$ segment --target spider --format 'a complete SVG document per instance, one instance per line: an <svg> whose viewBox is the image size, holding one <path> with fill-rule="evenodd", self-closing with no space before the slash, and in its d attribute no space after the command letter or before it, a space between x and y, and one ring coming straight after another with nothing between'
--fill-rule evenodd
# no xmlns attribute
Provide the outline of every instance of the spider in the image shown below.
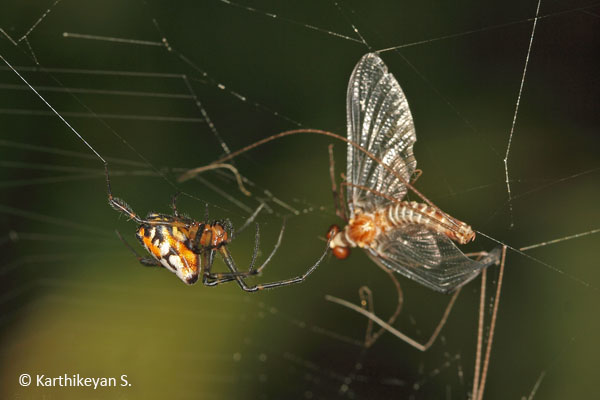
<svg viewBox="0 0 600 400"><path fill-rule="evenodd" d="M302 282L315 270L328 253L329 241L324 252L314 265L303 274L296 277L278 281L250 286L245 282L244 278L259 274L270 260L278 248L282 237L284 226L282 227L277 244L267 259L260 267L255 269L254 265L258 251L259 232L257 228L254 252L248 271L239 271L227 247L231 239L231 224L223 221L214 221L210 223L201 222L179 215L176 206L176 195L172 201L173 215L151 213L144 219L138 216L126 202L113 196L111 188L108 163L46 100L0 53L0 58L73 132L104 164L108 201L110 206L139 224L136 236L152 257L142 257L116 232L125 245L133 252L140 263L146 266L162 266L174 273L186 284L191 285L197 282L200 273L202 276L202 283L208 287L235 280L244 291L251 292L286 286ZM216 252L219 252L230 272L226 273L211 273ZM248 223L253 219L261 207L249 218Z"/></svg>
<svg viewBox="0 0 600 400"><path fill-rule="evenodd" d="M200 222L179 214L176 205L177 194L172 199L173 215L154 213L149 213L145 219L140 218L126 202L119 198L113 196L111 188L108 163L104 163L109 205L113 208L139 224L136 237L152 257L141 257L123 238L118 231L117 234L126 246L131 250L142 265L150 267L157 267L161 266L174 273L188 286L197 282L200 274L204 286L213 286L235 280L244 291L252 292L286 286L302 282L317 268L328 252L328 246L320 258L302 275L283 280L250 286L245 282L245 278L260 274L264 267L268 264L280 245L285 225L282 225L278 240L272 252L260 267L254 268L259 246L259 231L257 226L253 256L247 271L239 271L227 246L233 238L231 222L227 221ZM212 268L216 253L220 254L230 273L212 273ZM259 207L242 228L252 221L262 207Z"/></svg>

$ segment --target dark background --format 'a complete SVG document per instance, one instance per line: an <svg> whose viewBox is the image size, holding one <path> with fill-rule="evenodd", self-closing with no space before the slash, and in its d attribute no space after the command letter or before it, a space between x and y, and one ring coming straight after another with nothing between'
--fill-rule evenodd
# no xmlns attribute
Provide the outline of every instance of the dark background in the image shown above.
<svg viewBox="0 0 600 400"><path fill-rule="evenodd" d="M61 1L17 47L0 34L0 54L17 67L35 67L29 45L41 66L54 69L50 74L20 70L111 166L113 190L140 214L169 211L170 196L181 189L179 209L201 221L207 208L211 218L230 218L238 228L269 192L291 207L268 202L271 212L260 213L261 260L272 250L284 216L288 216L283 244L259 281L266 282L301 274L321 255L326 228L337 220L331 202L326 138L302 135L275 141L235 160L241 173L256 184L247 199L226 176L208 172L202 181L175 184L176 169L208 164L224 153L181 77L184 73L222 138L232 150L273 134L301 125L345 134L345 100L347 80L356 62L368 49L362 44L310 29L306 24L354 38L353 23L373 49L413 44L381 55L407 94L417 129L415 155L424 173L416 186L445 211L515 249L599 228L598 140L600 9L591 2L542 1L508 162L513 198L513 215L509 213L503 163L532 28L537 2L339 2L251 2L254 8L281 16L274 18L217 1L191 2ZM112 232L118 228L132 245L135 226L107 206L101 161L25 87L11 70L0 69L0 228L2 252L0 267L0 393L2 398L196 398L205 399L358 398L467 398L472 387L479 281L469 284L463 291L438 343L424 355L387 333L368 351L360 347L366 324L362 317L324 300L326 293L358 302L357 288L365 284L373 290L377 314L386 317L394 308L395 291L388 278L358 249L344 262L328 258L304 285L250 295L232 285L215 288L187 287L167 271L143 269ZM527 251L536 261L509 250L486 399L527 398L542 376L535 399L590 398L597 392L599 274L595 234ZM400 278L405 296L404 310L395 327L424 342L439 319L449 298ZM128 375L132 388L21 388L17 379L20 373L98 377ZM17 41L53 3L49 1L9 1L0 5L0 27ZM239 266L244 269L252 258L253 234L250 228L229 246ZM174 51L157 46L62 37L64 32L159 42L164 34ZM338 173L345 169L345 145L334 142ZM465 250L491 249L497 244L481 236ZM123 91L179 94L181 98L126 95ZM133 71L138 75L106 74L97 71ZM179 121L151 120L147 117L187 118ZM81 88L121 93L76 92Z"/></svg>

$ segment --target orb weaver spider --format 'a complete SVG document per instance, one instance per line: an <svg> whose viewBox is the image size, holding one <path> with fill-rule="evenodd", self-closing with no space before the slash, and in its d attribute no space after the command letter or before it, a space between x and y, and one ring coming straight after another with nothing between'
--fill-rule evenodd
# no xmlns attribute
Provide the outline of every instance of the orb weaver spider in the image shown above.
<svg viewBox="0 0 600 400"><path fill-rule="evenodd" d="M324 253L304 274L284 280L250 286L245 282L245 278L259 274L272 258L279 247L286 224L282 226L276 245L271 253L260 267L254 268L259 246L259 232L257 224L254 250L248 271L239 271L227 246L233 238L231 222L224 221L200 222L179 214L176 205L177 194L172 199L173 215L154 213L149 213L145 219L140 218L126 202L112 195L108 163L104 163L109 205L113 208L139 224L136 235L142 245L153 257L142 257L125 241L117 230L117 234L123 243L133 252L140 263L145 266L154 267L162 266L177 275L184 283L191 285L197 282L200 274L204 286L213 286L235 280L243 291L252 292L286 286L302 282L317 268L328 252L329 242ZM212 269L216 253L219 253L230 272L226 273L213 273ZM263 206L260 206L243 226L242 230L249 224Z"/></svg>
<svg viewBox="0 0 600 400"><path fill-rule="evenodd" d="M285 224L281 230L277 244L267 259L260 267L255 269L254 265L258 252L259 233L257 228L253 257L248 270L240 273L227 247L231 239L231 224L223 221L214 221L210 223L196 221L178 214L175 203L176 195L172 200L173 215L151 213L144 219L138 216L126 202L113 196L111 188L108 163L52 106L0 53L0 58L48 107L104 164L109 206L139 224L136 236L152 257L142 257L116 232L125 245L133 252L140 263L146 266L162 266L175 273L184 282L189 285L196 283L199 275L202 274L202 283L208 287L235 280L244 291L251 292L286 286L302 282L315 270L329 252L329 240L324 252L314 265L303 274L296 277L278 281L250 286L245 282L244 278L259 274L268 263L279 247ZM216 252L221 255L230 272L226 273L211 273ZM259 207L247 222L252 220L260 209Z"/></svg>

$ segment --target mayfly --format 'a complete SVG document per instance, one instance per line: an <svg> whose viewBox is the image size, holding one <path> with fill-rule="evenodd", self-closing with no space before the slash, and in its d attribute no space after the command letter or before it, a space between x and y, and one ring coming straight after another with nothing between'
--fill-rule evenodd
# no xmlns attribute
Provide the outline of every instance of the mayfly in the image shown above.
<svg viewBox="0 0 600 400"><path fill-rule="evenodd" d="M411 182L417 175L413 146L416 141L415 128L407 100L399 84L378 55L370 52L361 58L350 77L347 93L347 119L349 143L355 143L366 151L360 151L358 147L349 144L347 150L347 202L349 217L347 225L342 229L335 225L330 228L328 236L333 254L340 259L347 258L351 247L362 247L373 261L399 273L438 292L451 293L476 277L481 270L495 261L491 254L478 262L468 257L453 243L466 244L475 239L475 232L470 226L446 214L429 202L403 201Z"/></svg>
<svg viewBox="0 0 600 400"><path fill-rule="evenodd" d="M433 290L444 293L455 292L434 332L425 344L418 343L365 310L343 300L327 296L329 300L359 311L417 349L425 351L432 345L443 326L461 287L475 278L487 267L500 261L500 248L481 254L479 260L470 259L453 243L466 244L475 239L475 231L468 225L446 214L414 189L411 184L418 176L413 149L416 140L415 127L406 97L397 81L377 54L369 53L362 57L355 67L350 79L347 91L347 151L346 192L349 215L348 224L342 229L333 224L327 235L333 254L340 259L348 257L351 246L365 249L370 258L384 269L395 271ZM504 247L484 362L481 368L485 287L485 270L482 279L480 313L474 383L472 397L482 400L487 375L503 272L505 252ZM330 172L336 207L344 205L335 188L332 160ZM424 203L403 200L409 188L419 195ZM400 303L389 321L393 322L399 313ZM338 210L339 216L346 217L345 211Z"/></svg>
<svg viewBox="0 0 600 400"><path fill-rule="evenodd" d="M324 130L303 128L282 132L251 144L222 158L207 166L191 169L179 177L180 182L190 179L205 170L273 140L299 133L315 133L347 142L347 173L345 185L347 189L348 224L342 229L333 224L326 235L333 253L339 259L347 258L351 247L363 247L372 259L386 270L393 270L433 290L444 293L451 293L475 278L484 268L499 261L500 249L480 254L484 257L477 261L466 256L454 243L466 244L475 239L475 231L468 225L444 213L415 189L411 183L418 175L413 149L416 138L414 125L406 97L397 81L377 54L369 52L359 60L350 78L347 93L348 138ZM424 203L403 200L409 188L421 197ZM337 205L344 206L334 189ZM337 213L346 219L343 210Z"/></svg>
<svg viewBox="0 0 600 400"><path fill-rule="evenodd" d="M469 258L455 244L467 244L475 239L475 231L467 224L443 212L411 185L420 176L412 149L416 140L415 127L406 97L397 81L377 54L369 53L361 58L351 75L347 91L347 112L348 138L324 130L303 128L282 132L251 144L216 161L211 165L192 169L181 175L179 181L185 181L216 164L224 162L261 145L280 138L300 133L314 133L347 142L347 170L345 180L347 204L336 190L332 158L330 170L337 214L348 222L342 230L334 224L328 231L327 237L331 251L339 259L348 258L351 247L363 247L372 260L386 271L395 271L435 291L454 294L434 332L425 344L419 343L391 327L400 310L403 298L398 284L399 302L395 312L386 322L365 309L327 294L326 299L357 311L401 339L422 351L427 350L437 338L462 287L476 277L483 271L473 397L481 400L486 379L500 295L506 250L506 246L478 254L478 259ZM500 262L500 270L484 360L481 368L486 272L486 267ZM419 196L423 202L403 200L409 189ZM365 340L368 347L377 339L378 333ZM344 210L347 205L349 218Z"/></svg>

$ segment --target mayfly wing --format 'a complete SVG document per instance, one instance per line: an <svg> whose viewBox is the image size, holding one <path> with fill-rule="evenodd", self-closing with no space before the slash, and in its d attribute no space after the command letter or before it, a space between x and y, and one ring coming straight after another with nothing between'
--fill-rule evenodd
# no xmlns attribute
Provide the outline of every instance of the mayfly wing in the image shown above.
<svg viewBox="0 0 600 400"><path fill-rule="evenodd" d="M476 277L482 269L497 262L500 255L493 252L478 262L463 254L447 236L429 229L425 225L407 224L380 236L377 240L376 246L368 249L368 253L374 261L391 269L438 292L449 293L454 291Z"/></svg>
<svg viewBox="0 0 600 400"><path fill-rule="evenodd" d="M406 98L400 86L379 56L373 52L362 57L356 66L350 78L347 95L347 108L348 138L381 160L397 174L391 172L380 164L353 146L348 145L347 164L347 179L352 185L348 185L347 197L351 213L357 208L369 211L390 201L384 197L379 196L353 185L366 187L390 197L399 200L406 194L406 182L410 181L416 167L416 160L413 154L413 145L416 139L413 121Z"/></svg>

